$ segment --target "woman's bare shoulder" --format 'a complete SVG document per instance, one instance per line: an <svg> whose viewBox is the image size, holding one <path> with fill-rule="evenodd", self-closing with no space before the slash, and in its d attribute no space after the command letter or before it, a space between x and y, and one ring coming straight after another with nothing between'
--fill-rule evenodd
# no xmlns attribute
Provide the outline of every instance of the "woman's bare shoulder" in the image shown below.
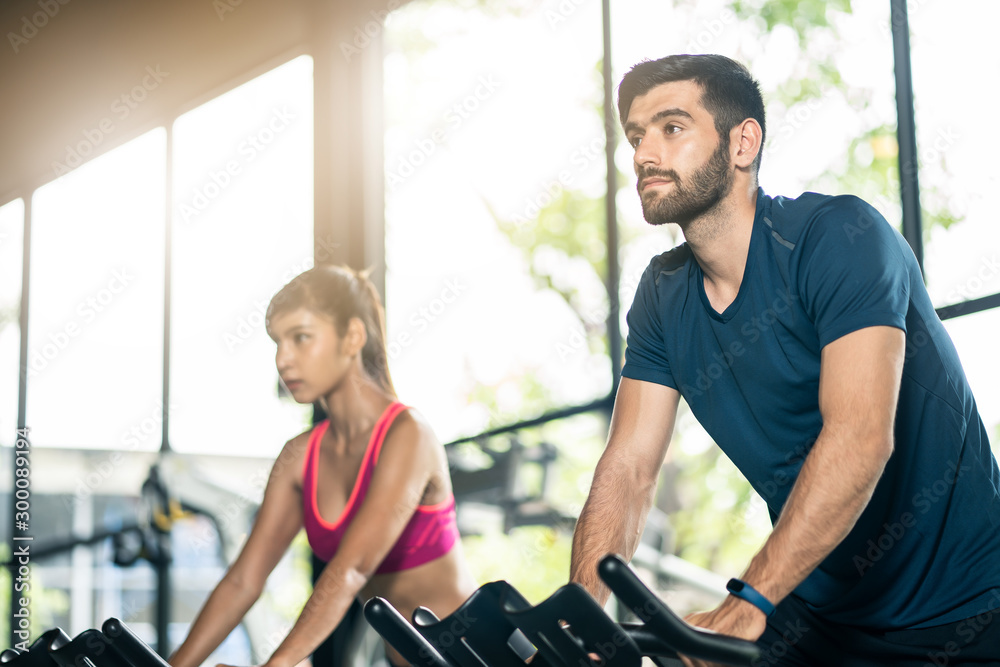
<svg viewBox="0 0 1000 667"><path fill-rule="evenodd" d="M411 446L416 443L421 446L434 447L441 445L429 421L417 410L413 408L408 408L396 416L386 436L386 444L391 440L409 442Z"/></svg>
<svg viewBox="0 0 1000 667"><path fill-rule="evenodd" d="M276 459L272 469L272 475L290 475L294 477L300 477L306 451L313 428L310 428L286 441Z"/></svg>

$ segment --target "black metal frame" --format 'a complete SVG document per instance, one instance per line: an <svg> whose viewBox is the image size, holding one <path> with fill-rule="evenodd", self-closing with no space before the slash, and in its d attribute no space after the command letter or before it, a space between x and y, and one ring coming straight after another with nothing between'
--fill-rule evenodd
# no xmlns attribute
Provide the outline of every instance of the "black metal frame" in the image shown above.
<svg viewBox="0 0 1000 667"><path fill-rule="evenodd" d="M916 137L916 128L909 35L907 0L890 0L890 22L893 40L894 66L897 114L897 139L899 147L899 171L903 234L911 248L923 273L923 229L918 176L919 168ZM939 319L944 320L979 312L1000 306L1000 294L996 294L942 307L936 309Z"/></svg>
<svg viewBox="0 0 1000 667"><path fill-rule="evenodd" d="M603 51L602 59L603 111L606 141L605 147L606 161L606 192L605 196L608 274L606 280L609 308L606 328L612 375L611 398L616 394L621 369L622 343L619 321L620 317L620 304L619 285L620 281L619 250L616 199L617 189L617 169L614 158L618 134L618 124L615 110L611 50L611 33L610 0L602 0L602 29Z"/></svg>
<svg viewBox="0 0 1000 667"><path fill-rule="evenodd" d="M922 224L918 177L918 162L912 82L907 5L906 0L890 0L890 20L893 40L894 68L896 90L898 155L903 234L911 247L923 272Z"/></svg>
<svg viewBox="0 0 1000 667"><path fill-rule="evenodd" d="M959 303L946 306L936 309L938 316L941 320L945 320L961 316L973 314L994 308L1000 307L1000 294L994 294L992 295L978 298Z"/></svg>

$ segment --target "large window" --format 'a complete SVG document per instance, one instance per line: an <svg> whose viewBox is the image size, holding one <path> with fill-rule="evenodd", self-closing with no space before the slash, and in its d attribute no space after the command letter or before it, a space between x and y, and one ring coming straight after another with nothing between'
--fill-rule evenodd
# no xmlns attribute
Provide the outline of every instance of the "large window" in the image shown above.
<svg viewBox="0 0 1000 667"><path fill-rule="evenodd" d="M983 122L988 112L1000 106L1000 93L984 74L1000 68L1000 55L991 47L992 27L1000 17L1000 4L964 0L946 6L930 2L909 3L919 172L925 244L925 274L931 298L938 307L1000 293L1000 232L996 220L1000 202L1000 185L983 140ZM994 310L945 322L955 342L984 420L991 434L995 451L1000 451L1000 382L1000 359L996 352L996 327L1000 313Z"/></svg>
<svg viewBox="0 0 1000 667"><path fill-rule="evenodd" d="M599 3L584 3L565 16L542 6L464 8L446 3L414 2L397 11L387 25L385 71L386 242L388 334L394 378L401 395L428 414L444 438L475 433L489 426L508 424L552 408L581 403L606 395L612 385L602 334L608 309L602 268L606 262L603 215L604 164L600 69L601 20Z"/></svg>
<svg viewBox="0 0 1000 667"><path fill-rule="evenodd" d="M272 295L287 281L313 264L312 59L304 55L180 117L174 125L174 166L171 361L171 443L177 451L269 456L307 424L308 409L278 397L278 378L274 363L274 345L264 330L264 313Z"/></svg>
<svg viewBox="0 0 1000 667"><path fill-rule="evenodd" d="M312 59L300 56L189 112L118 147L33 191L27 223L31 235L28 325L27 423L32 441L32 535L42 550L58 541L151 520L148 506L135 500L161 445L165 416L170 417L170 444L183 454L240 456L231 465L203 455L184 458L184 482L168 489L182 503L216 512L216 523L193 527L180 521L176 539L187 541L174 565L175 613L170 636L180 635L220 575L213 531L216 524L227 529L228 559L249 525L270 460L282 444L307 426L311 409L279 397L273 345L264 332L263 311L274 292L313 262ZM32 561L32 620L42 628L59 625L73 634L115 615L130 623L145 640L154 642L155 576L148 564L122 570L113 566L108 543L92 548L78 546ZM20 199L0 207L0 445L13 441L19 392L19 319L25 207ZM300 578L289 557L269 584L269 593ZM216 657L233 664L250 660L239 641L226 645ZM296 614L285 607L264 616L261 628L285 624ZM164 399L164 359L169 358L170 399ZM166 299L170 299L170 342L164 340Z"/></svg>
<svg viewBox="0 0 1000 667"><path fill-rule="evenodd" d="M35 446L153 449L159 448L159 429L137 437L131 429L157 413L162 390L162 367L166 132L159 128L39 188L33 197L28 352L27 422Z"/></svg>
<svg viewBox="0 0 1000 667"><path fill-rule="evenodd" d="M945 326L957 349L977 403L978 409L990 435L992 450L1000 456L1000 388L997 381L1000 376L1000 363L996 349L996 332L1000 326L1000 309L995 309L947 320Z"/></svg>
<svg viewBox="0 0 1000 667"><path fill-rule="evenodd" d="M307 423L308 408L279 398L272 344L264 332L263 314L270 297L291 277L312 265L312 60L302 56L178 118L173 131L171 285L165 285L167 131L158 128L38 189L33 197L27 419L34 445L135 450L159 450L164 413L171 418L171 444L179 451L269 455ZM5 325L0 333L0 350L16 348L21 208L16 202L2 209L0 247L5 275L0 301ZM171 295L170 405L163 405L164 298ZM4 408L16 405L16 384Z"/></svg>
<svg viewBox="0 0 1000 667"><path fill-rule="evenodd" d="M920 183L926 244L925 267L929 292L938 307L1000 292L1000 230L996 223L996 213L1000 205L1000 183L983 147L983 114L1000 105L1000 91L984 79L983 72L995 71L1000 64L1000 57L990 45L991 27L1000 17L1000 5L966 0L945 7L935 3L914 3L910 10L911 38Z"/></svg>

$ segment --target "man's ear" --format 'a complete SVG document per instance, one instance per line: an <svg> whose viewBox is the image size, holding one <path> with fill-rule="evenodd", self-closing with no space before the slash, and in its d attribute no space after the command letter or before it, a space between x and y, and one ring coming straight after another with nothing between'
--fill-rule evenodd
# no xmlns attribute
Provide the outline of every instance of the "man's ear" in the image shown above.
<svg viewBox="0 0 1000 667"><path fill-rule="evenodd" d="M762 128L754 118L748 118L733 128L730 135L730 145L736 149L733 158L736 166L744 169L749 168L761 150Z"/></svg>
<svg viewBox="0 0 1000 667"><path fill-rule="evenodd" d="M345 352L351 356L360 353L367 341L367 330L362 320L358 317L354 317L349 320L347 330L344 337L343 343L345 347Z"/></svg>

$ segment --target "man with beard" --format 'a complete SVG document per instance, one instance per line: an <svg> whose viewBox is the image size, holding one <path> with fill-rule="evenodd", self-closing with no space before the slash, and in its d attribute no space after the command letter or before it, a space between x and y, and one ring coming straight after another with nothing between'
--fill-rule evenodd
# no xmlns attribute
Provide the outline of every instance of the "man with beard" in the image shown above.
<svg viewBox="0 0 1000 667"><path fill-rule="evenodd" d="M1000 472L955 348L934 311L914 257L904 239L871 206L855 197L807 193L795 199L767 196L756 182L765 134L764 106L757 82L743 66L723 56L675 56L637 64L619 87L619 113L630 145L645 219L651 224L678 223L687 242L651 260L628 313L628 346L607 443L574 536L571 576L602 602L609 596L595 569L605 553L634 554L652 500L681 395L704 427L767 502L773 523L773 532L717 609L688 617L697 626L759 642L764 664L853 665L997 664L1000 647L1000 597Z"/></svg>

